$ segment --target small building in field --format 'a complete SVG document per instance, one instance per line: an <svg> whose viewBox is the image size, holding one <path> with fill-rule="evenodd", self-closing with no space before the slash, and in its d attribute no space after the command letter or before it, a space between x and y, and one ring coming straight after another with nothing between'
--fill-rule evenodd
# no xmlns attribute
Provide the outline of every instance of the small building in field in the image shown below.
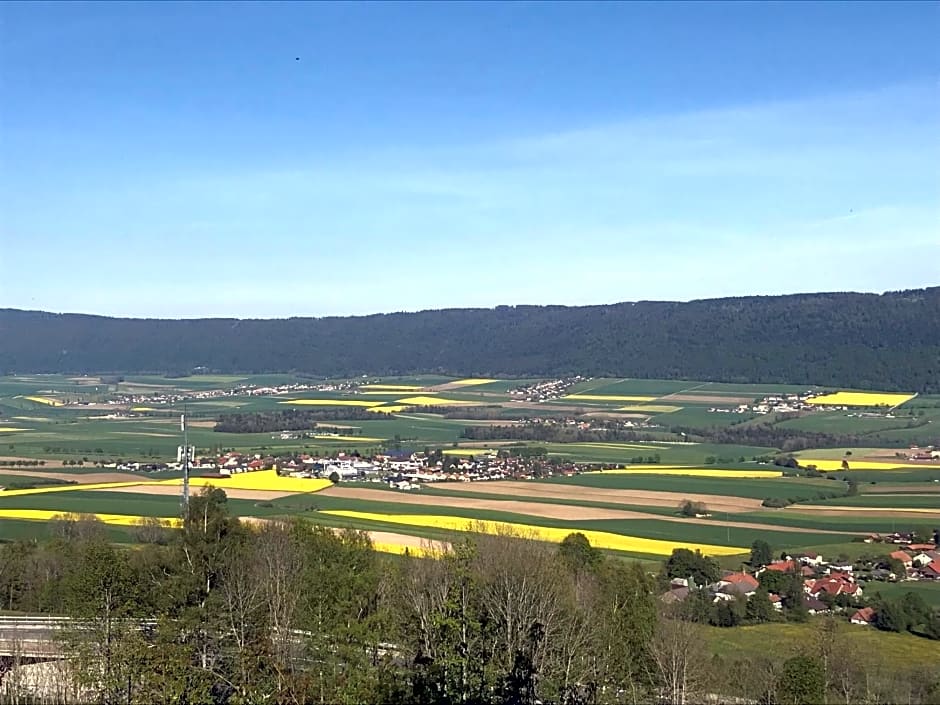
<svg viewBox="0 0 940 705"><path fill-rule="evenodd" d="M875 612L872 607L865 607L858 610L850 617L850 621L852 624L865 625L871 625L874 617Z"/></svg>

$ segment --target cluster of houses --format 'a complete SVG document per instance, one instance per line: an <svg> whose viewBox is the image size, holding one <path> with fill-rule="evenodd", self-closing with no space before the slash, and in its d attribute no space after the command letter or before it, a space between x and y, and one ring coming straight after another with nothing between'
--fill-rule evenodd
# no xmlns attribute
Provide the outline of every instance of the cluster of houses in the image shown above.
<svg viewBox="0 0 940 705"><path fill-rule="evenodd" d="M801 394L772 395L765 397L751 404L743 403L733 407L712 407L707 410L712 413L724 413L765 415L773 413L793 413L808 410L818 409L820 407L807 403L816 393L809 391Z"/></svg>
<svg viewBox="0 0 940 705"><path fill-rule="evenodd" d="M703 588L713 603L749 598L756 593L760 585L760 576L766 571L800 575L802 579L804 606L811 615L841 612L848 614L851 624L871 625L876 609L863 603L864 590L862 576L869 580L940 580L940 547L932 543L908 545L907 550L892 551L889 558L899 561L904 567L904 574L896 574L885 568L855 565L850 561L826 562L820 554L807 552L794 557L786 556L750 573L746 571L724 571L719 580ZM692 579L676 578L671 581L669 590L659 597L664 603L671 604L685 600L696 587ZM774 609L782 611L784 599L771 590L768 594Z"/></svg>
<svg viewBox="0 0 940 705"><path fill-rule="evenodd" d="M528 479L555 474L571 475L584 471L588 467L574 464L548 465L544 460L518 457L501 457L496 451L482 450L478 454L451 456L439 451L429 454L422 452L389 450L368 458L355 454L350 455L342 452L329 456L304 454L284 457L268 455L229 452L216 459L199 459L197 467L214 470L224 475L274 469L280 474L300 478L329 478L335 481L350 480L366 480L386 483L397 489L410 490L419 488L421 484L439 482L467 482L509 479Z"/></svg>
<svg viewBox="0 0 940 705"><path fill-rule="evenodd" d="M934 446L920 447L915 445L910 447L909 452L904 456L906 460L921 461L931 461L940 460L940 449Z"/></svg>
<svg viewBox="0 0 940 705"><path fill-rule="evenodd" d="M397 489L409 490L418 488L422 483L447 482L472 482L508 479L525 480L556 475L571 476L589 469L587 464L566 463L558 464L548 462L543 458L505 456L491 450L481 450L478 454L454 456L444 451L430 454L401 452L397 455L393 452L380 457L382 461L381 470L390 470L393 474L386 474L382 479Z"/></svg>
<svg viewBox="0 0 940 705"><path fill-rule="evenodd" d="M577 375L560 379L543 380L535 383L520 386L509 391L510 397L512 401L541 402L559 398L565 395L570 387L588 379Z"/></svg>
<svg viewBox="0 0 940 705"><path fill-rule="evenodd" d="M262 396L285 395L311 391L328 392L346 391L356 386L351 383L338 383L332 382L315 384L295 383L272 386L242 385L226 389L213 389L198 391L151 392L144 394L123 394L108 400L106 404L116 407L155 404L172 404L188 401L207 400L230 397L247 396Z"/></svg>

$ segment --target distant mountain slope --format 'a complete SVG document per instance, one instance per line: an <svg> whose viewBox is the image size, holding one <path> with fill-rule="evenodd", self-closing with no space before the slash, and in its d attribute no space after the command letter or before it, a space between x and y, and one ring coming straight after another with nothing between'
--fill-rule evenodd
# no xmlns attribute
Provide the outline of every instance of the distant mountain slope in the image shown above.
<svg viewBox="0 0 940 705"><path fill-rule="evenodd" d="M702 300L685 303L643 302L584 307L532 306L439 310L366 316L261 320L215 319L186 320L120 319L74 314L55 314L7 309L0 310L0 372L186 372L200 365L221 372L301 371L330 376L428 371L503 376L551 375L569 373L628 377L680 378L746 382L808 383L891 390L940 391L940 287L882 294L832 293Z"/></svg>

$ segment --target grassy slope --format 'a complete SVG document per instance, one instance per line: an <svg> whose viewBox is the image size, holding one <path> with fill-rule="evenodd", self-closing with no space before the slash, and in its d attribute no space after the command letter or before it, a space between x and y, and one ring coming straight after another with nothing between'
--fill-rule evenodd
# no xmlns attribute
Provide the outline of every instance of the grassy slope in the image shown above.
<svg viewBox="0 0 940 705"><path fill-rule="evenodd" d="M706 627L707 641L713 653L732 658L739 656L769 656L783 660L800 652L815 637L816 623L812 621L802 624L767 624L725 629L714 627ZM888 664L899 667L918 665L936 667L940 660L940 641L931 641L907 634L888 633L857 625L839 624L846 638L860 651L877 653Z"/></svg>

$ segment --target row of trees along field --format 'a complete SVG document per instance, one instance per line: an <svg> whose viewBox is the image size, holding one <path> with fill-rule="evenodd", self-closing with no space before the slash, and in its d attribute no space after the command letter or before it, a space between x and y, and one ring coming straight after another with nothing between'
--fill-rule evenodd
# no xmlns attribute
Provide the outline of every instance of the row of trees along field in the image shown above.
<svg viewBox="0 0 940 705"><path fill-rule="evenodd" d="M706 626L681 608L673 612L658 599L657 580L638 565L603 555L575 533L558 546L515 535L472 535L437 559L385 556L374 551L367 536L353 531L337 532L300 520L247 527L228 514L223 491L208 488L192 499L182 530L171 532L154 524L141 527L142 545L130 548L110 544L95 521L65 517L50 540L8 543L0 547L0 607L6 610L72 615L74 627L64 631L73 675L60 683L62 700L74 682L87 701L105 703L393 703L439 705L638 703L698 703L715 694L765 703L937 702L940 691L939 670L883 663L876 652L860 652L833 621L821 623L793 654L769 650L718 658L707 647ZM683 553L665 566L663 580L673 571L715 570L709 559Z"/></svg>
<svg viewBox="0 0 940 705"><path fill-rule="evenodd" d="M940 287L881 294L831 293L701 300L683 303L642 301L598 306L501 306L494 309L455 309L354 317L300 318L281 320L144 320L0 309L0 372L187 372L200 367L226 373L299 371L334 377L364 374L388 375L424 372L510 377L585 375L762 383L814 384L850 388L931 392L940 391ZM257 345L257 341L277 341L277 345Z"/></svg>

